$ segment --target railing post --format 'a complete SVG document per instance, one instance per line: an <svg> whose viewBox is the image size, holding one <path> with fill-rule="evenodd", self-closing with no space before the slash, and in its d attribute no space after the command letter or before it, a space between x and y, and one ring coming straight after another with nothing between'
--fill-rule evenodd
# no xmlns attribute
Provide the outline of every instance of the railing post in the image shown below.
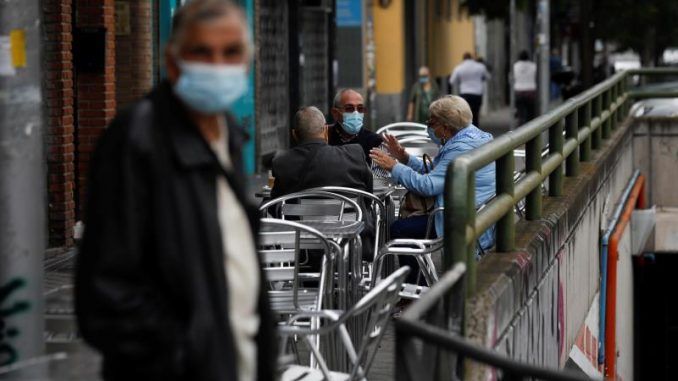
<svg viewBox="0 0 678 381"><path fill-rule="evenodd" d="M617 125L624 122L624 118L626 118L626 114L624 111L624 107L626 104L626 102L622 102L617 110ZM619 81L619 88L617 94L617 101L626 94L626 87L624 86L624 82L626 82L626 76L623 76Z"/></svg>
<svg viewBox="0 0 678 381"><path fill-rule="evenodd" d="M592 132L584 141L581 145L580 154L580 161L585 162L591 160L591 150ZM584 106L580 109L583 115L582 121L584 127L591 129L591 101L587 101Z"/></svg>
<svg viewBox="0 0 678 381"><path fill-rule="evenodd" d="M513 177L515 169L515 159L512 150L496 161L496 191L497 195L506 194L512 197L514 196L514 184ZM515 240L515 229L514 216L513 212L508 212L496 223L496 250L499 252L509 252L514 250Z"/></svg>
<svg viewBox="0 0 678 381"><path fill-rule="evenodd" d="M556 124L549 129L549 155L557 154L558 153L562 156L564 143L563 133L565 120L561 118ZM549 176L549 196L554 197L562 196L563 180L563 164L561 163Z"/></svg>
<svg viewBox="0 0 678 381"><path fill-rule="evenodd" d="M601 123L602 119L601 117L602 111L602 95L598 95L593 99L594 105L594 114L598 121L598 125L596 129L592 132L592 136L591 147L593 150L597 150L601 147L602 141L602 132L603 124Z"/></svg>
<svg viewBox="0 0 678 381"><path fill-rule="evenodd" d="M444 271L449 271L459 261L467 264L467 274L464 278L467 295L472 294L475 290L475 259L474 242L467 242L467 231L471 231L475 223L475 176L469 169L469 162L462 156L453 161L448 167L446 176L444 222L444 248L443 265Z"/></svg>
<svg viewBox="0 0 678 381"><path fill-rule="evenodd" d="M526 143L526 173L535 172L541 173L542 169L542 142L541 133ZM541 187L537 187L526 196L526 220L536 220L541 218L542 208L542 200Z"/></svg>
<svg viewBox="0 0 678 381"><path fill-rule="evenodd" d="M579 143L574 151L567 157L566 162L566 176L571 177L576 177L579 173ZM567 117L566 132L566 137L568 140L573 138L578 140L578 114L579 110L578 109L573 112Z"/></svg>
<svg viewBox="0 0 678 381"><path fill-rule="evenodd" d="M616 130L619 121L618 118L620 114L619 109L620 108L616 108L614 112L612 114L610 118L611 122L611 129L612 131ZM612 86L612 92L611 103L617 104L618 99L619 95L619 81Z"/></svg>
<svg viewBox="0 0 678 381"><path fill-rule="evenodd" d="M608 118L603 121L602 120L603 115L603 111L610 111L611 90L607 90L601 94L601 102L602 104L600 116L602 122L601 126L602 128L601 135L602 139L608 139L611 135L611 124L612 116L608 114Z"/></svg>

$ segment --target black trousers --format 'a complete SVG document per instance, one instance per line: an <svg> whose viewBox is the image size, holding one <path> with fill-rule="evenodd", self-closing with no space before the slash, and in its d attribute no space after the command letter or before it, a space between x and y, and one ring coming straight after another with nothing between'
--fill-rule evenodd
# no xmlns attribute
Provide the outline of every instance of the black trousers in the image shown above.
<svg viewBox="0 0 678 381"><path fill-rule="evenodd" d="M517 115L517 125L519 126L529 121L534 118L535 114L536 91L516 91L515 96L516 107Z"/></svg>
<svg viewBox="0 0 678 381"><path fill-rule="evenodd" d="M482 95L472 94L460 94L460 96L466 100L470 107L473 115L473 125L480 128L479 123L479 116L480 108L482 104Z"/></svg>

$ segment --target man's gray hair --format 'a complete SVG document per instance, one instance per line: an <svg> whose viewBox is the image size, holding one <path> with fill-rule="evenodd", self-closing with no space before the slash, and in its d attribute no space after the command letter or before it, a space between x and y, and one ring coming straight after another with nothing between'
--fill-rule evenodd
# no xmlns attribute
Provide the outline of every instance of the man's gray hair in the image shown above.
<svg viewBox="0 0 678 381"><path fill-rule="evenodd" d="M230 15L234 13L239 16L244 25L248 52L251 56L253 52L251 36L247 24L247 18L242 8L231 0L192 0L185 5L178 9L173 18L172 23L172 30L170 35L168 44L176 53L182 42L183 36L188 28L196 24L212 21L219 18Z"/></svg>
<svg viewBox="0 0 678 381"><path fill-rule="evenodd" d="M354 89L350 88L345 88L340 90L336 93L336 94L333 100L333 107L337 108L341 108L343 106L341 102L341 99L345 93L350 92L354 92L362 96L362 93Z"/></svg>
<svg viewBox="0 0 678 381"><path fill-rule="evenodd" d="M460 130L468 126L472 121L473 115L469 105L462 97L454 95L447 95L433 102L429 107L430 116L437 119L445 126L456 131Z"/></svg>
<svg viewBox="0 0 678 381"><path fill-rule="evenodd" d="M313 106L307 106L309 107L304 107L297 111L295 115L294 125L298 138L302 140L310 138L317 137L322 134L325 128L326 121L322 112L317 108Z"/></svg>

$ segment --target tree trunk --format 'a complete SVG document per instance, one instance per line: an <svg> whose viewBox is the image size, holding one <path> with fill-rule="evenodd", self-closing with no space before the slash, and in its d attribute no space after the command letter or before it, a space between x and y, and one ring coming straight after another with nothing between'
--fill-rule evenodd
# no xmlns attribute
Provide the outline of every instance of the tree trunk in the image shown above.
<svg viewBox="0 0 678 381"><path fill-rule="evenodd" d="M641 54L641 62L642 66L647 67L655 66L655 57L657 56L656 47L656 27L650 26L647 31L645 35L643 47Z"/></svg>
<svg viewBox="0 0 678 381"><path fill-rule="evenodd" d="M595 36L594 29L591 27L593 8L591 0L579 0L579 28L581 35L580 53L581 61L581 80L585 88L590 88L593 84L593 77L595 46Z"/></svg>

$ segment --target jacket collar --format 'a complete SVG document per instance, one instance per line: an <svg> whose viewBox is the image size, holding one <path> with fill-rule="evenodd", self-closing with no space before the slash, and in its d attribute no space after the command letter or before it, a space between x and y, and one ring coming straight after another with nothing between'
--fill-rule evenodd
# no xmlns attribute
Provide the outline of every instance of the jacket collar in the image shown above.
<svg viewBox="0 0 678 381"><path fill-rule="evenodd" d="M304 140L297 145L297 147L301 146L316 145L325 145L329 144L327 143L322 139L312 138L314 139L308 139Z"/></svg>
<svg viewBox="0 0 678 381"><path fill-rule="evenodd" d="M165 79L151 95L157 106L156 110L166 110L158 113L163 124L167 129L170 139L172 149L178 161L183 167L192 168L219 164L218 160L209 145L201 135L197 127L190 118L185 105L175 96L170 82ZM247 139L246 135L230 114L226 113L227 130L229 135L229 152L235 165L240 165L239 154L239 148Z"/></svg>

